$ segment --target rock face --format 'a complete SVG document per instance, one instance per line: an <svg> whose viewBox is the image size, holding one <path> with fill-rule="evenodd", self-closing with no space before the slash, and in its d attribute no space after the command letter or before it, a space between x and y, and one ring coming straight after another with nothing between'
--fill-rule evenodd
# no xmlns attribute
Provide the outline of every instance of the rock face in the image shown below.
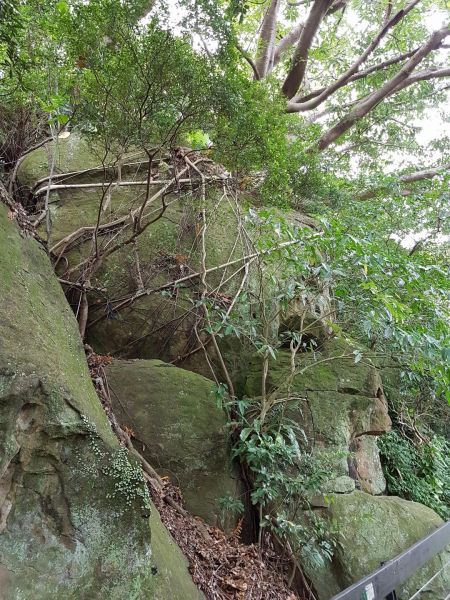
<svg viewBox="0 0 450 600"><path fill-rule="evenodd" d="M119 421L133 430L135 446L161 474L169 476L173 482L181 488L187 509L214 525L227 526L226 516L219 511L218 501L221 497L228 496L236 497L239 492L239 484L231 466L225 413L216 404L213 382L199 375L156 360L115 360L106 370L114 411Z"/></svg>
<svg viewBox="0 0 450 600"><path fill-rule="evenodd" d="M327 454L332 457L331 462L335 477L349 476L355 480L361 489L371 494L381 494L386 487L376 443L376 436L390 429L391 423L389 418L380 375L370 361L363 360L355 365L353 349L347 342L331 338L322 345L320 356L316 360L310 353L298 354L296 362L296 371L304 370L303 374L295 376L290 385L290 393L299 400L296 408L290 408L290 415L304 430L308 439L317 453ZM281 396L286 395L286 384L291 368L291 353L285 350L271 363L267 382L268 390L279 388ZM256 358L248 375L245 388L246 395L253 397L260 395L261 370L260 359ZM342 487L342 480L336 482L338 492ZM330 492L334 489L330 480Z"/></svg>
<svg viewBox="0 0 450 600"><path fill-rule="evenodd" d="M198 183L192 185L180 175L180 186L164 196L164 210L158 192L174 176L173 165L155 161L155 171L144 219L152 220L151 225L131 243L103 258L92 274L89 282L102 292L91 292L86 341L99 353L124 358L159 359L210 377L210 369L204 358L196 330L203 317L198 303L202 292L198 277L183 280L188 275L199 272L202 266L201 236L203 203ZM63 278L72 268L77 274L77 266L93 252L92 232L98 220L100 228L123 219L130 225L129 213L141 206L145 195L147 164L134 158L124 159L121 171L122 183L112 185L103 199L104 180L117 180L119 174L112 168L100 169L102 151L98 152L75 133L68 138L59 141L55 152L58 176L66 172L67 177L54 180L49 202L52 223L49 246L57 260L56 270ZM224 193L222 182L207 185L205 204L206 226L205 235L206 301L227 309L243 278L242 257L256 251L251 237L260 233L258 226L243 225L246 200ZM46 181L35 184L48 174L49 157L54 150L51 143L27 155L18 173L21 186L34 190L39 203L43 202ZM300 302L293 302L279 319L285 323L273 322L271 334L277 337L279 328L294 327L301 320L308 324L308 312L314 320L330 312L328 290L323 290L323 301L306 302L308 309ZM228 368L235 379L240 381L248 353L241 340L236 344L228 338L221 343ZM252 262L247 279L254 299L262 296L262 287L269 289L274 271L269 268L261 275ZM124 241L130 236L131 226L122 231L112 226L104 229L98 239L100 251ZM297 227L309 227L314 221L300 214L289 219ZM221 169L205 162L207 177L221 176ZM184 281L163 291L141 293L143 289L152 290L179 279ZM221 367L213 349L208 348L211 360L222 377ZM79 302L79 292L72 290L69 295L75 309ZM250 314L260 310L258 301L251 300ZM181 173L185 165L181 162L176 168ZM83 169L80 173L67 175L76 169Z"/></svg>
<svg viewBox="0 0 450 600"><path fill-rule="evenodd" d="M185 281L169 292L144 295L129 305L116 309L116 298L130 296L143 287L151 289L199 271L201 262L199 240L201 201L199 193L188 186L165 196L166 208L160 218L156 219L162 208L161 197L151 200L145 216L156 221L131 245L127 245L103 261L92 277L91 283L105 289L100 296L91 294L87 340L97 352L128 358L158 358L169 362L180 357L179 365L209 376L211 372L200 353L190 354L199 344L193 327L198 319L193 303L199 299L198 279ZM97 221L102 194L102 187L76 188L57 189L50 194L50 208L52 224L49 247L57 254L63 251L65 257L57 267L61 275L68 268L73 268L88 255L92 248L91 239L81 238L57 246L66 236L83 227L93 227ZM223 197L221 186L207 195L206 267L210 268L240 258L247 250L246 243L240 239L236 204L233 199ZM90 167L90 172L70 177L70 184L91 184L101 186L104 179L103 168L97 172L91 168L102 164L99 155L75 134L58 142L56 164L59 173ZM100 226L127 215L142 205L146 185L113 186L100 214ZM48 174L48 157L51 144L30 153L24 160L19 171L20 184L31 188L37 180ZM236 266L207 274L208 296L213 301L223 299L240 285L237 277L221 285L236 270ZM122 167L122 179L146 182L147 164L130 160L131 165ZM129 228L119 235L113 228L110 235L118 244L130 235ZM158 177L167 182L173 175L173 168L167 164ZM156 179L150 194L156 194L163 185ZM104 234L99 242L102 249L111 240ZM72 302L77 303L76 293Z"/></svg>
<svg viewBox="0 0 450 600"><path fill-rule="evenodd" d="M47 256L34 240L22 238L15 224L8 219L5 205L0 205L0 572L1 600L64 598L84 599L165 598L172 585L182 586L185 591L183 597L195 599L199 596L182 560L175 559L170 577L154 572L155 560L152 549L148 517L150 513L149 501L139 468L118 445L91 383L75 320L51 268ZM171 544L167 531L161 530L158 543L162 551Z"/></svg>
<svg viewBox="0 0 450 600"><path fill-rule="evenodd" d="M58 586L67 586L64 577L86 577L89 598L102 597L106 579L116 582L119 597L141 598L138 589L153 589L144 597L196 599L196 592L165 532L155 536L154 555L156 562L158 543L162 550L159 585L149 578L144 555L151 552L145 525L135 517L142 501L138 490L122 505L114 486L115 469L106 469L117 449L100 408L86 379L84 361L75 342L74 325L54 280L49 286L50 274L32 285L46 286L46 293L30 291L29 276L12 263L10 270L14 275L7 302L1 302L11 323L20 323L21 332L6 329L7 353L0 347L0 366L5 372L0 391L7 399L3 413L5 467L0 494L0 527L7 526L4 535L7 560L0 558L0 586L21 563L31 528L30 566L44 577L48 554L40 561L36 535L43 539L42 552L54 549ZM165 197L166 207L161 215L161 198L155 197L147 208L146 218L160 217L133 243L105 258L93 273L89 284L102 290L91 293L87 338L96 351L131 360L116 360L107 370L118 420L132 429L147 459L181 486L188 508L211 523L218 522L217 498L236 494L236 482L229 468L224 419L211 396L212 382L194 373L211 376L198 343L200 285L185 275L199 271L202 204L194 187L176 189ZM332 564L308 572L321 600L325 600L402 551L441 523L436 514L425 506L381 495L386 489L375 438L391 426L379 370L365 357L356 364L353 346L343 340L329 338L330 330L319 318L333 311L329 290L321 290L322 304L314 305L308 317L301 302L291 304L271 327L270 336L299 329L298 322L311 324L310 335L321 343L319 360L310 351L296 356L297 376L290 380L291 352L282 350L268 368L267 392L277 388L298 398L285 411L303 430L315 453L327 458L331 474L323 492L312 499L314 510L338 525L341 536ZM49 243L55 257L65 255L56 266L62 277L93 253L92 228L99 218L100 227L125 217L142 204L143 187L113 185L102 201L102 188L105 171L91 168L101 164L90 146L73 134L58 145L56 166L60 173L89 167L90 171L70 177L70 183L95 183L97 187L52 190L49 201L53 226ZM233 277L240 259L253 251L250 239L242 231L239 205L217 189L206 198L207 246L207 301L228 307L243 275ZM221 347L238 396L261 397L261 360L238 339ZM48 172L48 146L28 155L19 172L20 182L30 187ZM122 167L122 179L144 181L147 166L135 162ZM40 512L36 520L28 514L15 490L37 496ZM102 248L125 239L126 234L108 226L99 238ZM155 172L154 194L173 176L171 164ZM443 577L434 582L433 600L442 600L450 585ZM401 591L405 600L428 575L426 568ZM134 569L132 591L119 575L131 561ZM256 297L270 284L248 273ZM161 293L142 293L181 279L180 283ZM121 511L120 527L112 529L112 509ZM108 546L115 558L100 555L98 567L97 550ZM22 331L31 331L36 344L29 345ZM75 289L68 296L77 307L80 294ZM18 316L16 306L24 305L26 317ZM19 476L30 484L13 487ZM36 356L27 356L38 343L41 349ZM117 179L118 173L108 168L108 179ZM92 458L91 446L99 456L100 466ZM156 514L151 527L160 532ZM105 503L101 487L113 500ZM174 362L188 371L160 362ZM428 569L442 564L442 555ZM84 559L82 570L75 552ZM228 261L232 266L214 270ZM91 533L101 530L101 540ZM117 548L117 538L127 540ZM130 500L135 510L126 509Z"/></svg>
<svg viewBox="0 0 450 600"><path fill-rule="evenodd" d="M393 558L441 525L442 521L434 511L420 504L404 500L397 497L373 496L357 490L350 494L337 494L330 497L329 508L323 511L337 526L339 533L339 542L332 564L308 573L312 580L321 600L327 600L335 594L378 568L384 562ZM446 551L437 556L405 583L397 592L399 600L407 600L450 560L450 552ZM434 600L445 600L450 589L450 564L428 587L425 594Z"/></svg>

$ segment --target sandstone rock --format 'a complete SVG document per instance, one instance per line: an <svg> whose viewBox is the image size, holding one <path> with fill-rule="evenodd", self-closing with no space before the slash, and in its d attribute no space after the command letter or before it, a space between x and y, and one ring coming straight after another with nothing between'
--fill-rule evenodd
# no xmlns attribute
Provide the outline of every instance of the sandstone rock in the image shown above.
<svg viewBox="0 0 450 600"><path fill-rule="evenodd" d="M382 494L386 488L386 483L381 466L379 450L377 444L377 437L369 435L363 435L354 439L350 445L349 467L353 468L360 486L361 490L374 495Z"/></svg>
<svg viewBox="0 0 450 600"><path fill-rule="evenodd" d="M197 600L198 594L183 561L174 560L169 578L153 573L156 560L165 560L160 551L160 559L153 551L148 520L150 508L140 469L119 446L91 383L76 322L53 273L47 256L34 240L21 237L15 223L8 219L6 208L0 204L0 595L3 600L45 600L49 598L85 599L163 598L168 585L181 585L186 592L182 597ZM167 530L161 529L160 545L163 549L171 542Z"/></svg>
<svg viewBox="0 0 450 600"><path fill-rule="evenodd" d="M162 475L166 475L181 488L187 509L211 524L225 526L234 524L234 515L225 515L219 510L218 501L223 496L238 496L240 487L237 475L231 466L226 416L222 409L217 407L213 382L199 375L156 360L115 360L106 370L115 413L120 422L133 429L135 446Z"/></svg>
<svg viewBox="0 0 450 600"><path fill-rule="evenodd" d="M153 508L150 518L152 552L156 571L155 576L157 582L154 593L154 600L205 600L205 596L194 584L188 571L188 563L185 557L162 522L156 508Z"/></svg>
<svg viewBox="0 0 450 600"><path fill-rule="evenodd" d="M351 494L342 495L338 494L332 496L328 509L323 512L337 525L339 533L339 542L332 564L326 564L323 568L308 571L321 600L328 600L332 596L378 568L384 562L393 558L424 537L443 523L435 512L420 504L404 500L397 497L373 496L356 490ZM437 556L396 591L400 600L408 600L416 590L428 580L450 560L450 550ZM427 588L426 595L434 600L445 600L450 589L450 564Z"/></svg>
<svg viewBox="0 0 450 600"><path fill-rule="evenodd" d="M200 226L201 202L199 191L186 185L165 197L166 211L136 241L106 258L91 279L91 284L105 290L100 293L91 293L87 340L97 352L128 358L161 359L209 377L210 371L199 345L195 329L200 319L196 308L201 292L198 278L182 282L176 289L141 296L130 305L117 309L117 298L127 298L143 287L151 289L200 270L201 259L199 230ZM56 160L58 174L84 168L89 171L70 175L69 184L95 184L99 186L53 190L49 196L52 225L50 244L56 255L63 254L57 266L61 275L84 259L92 249L92 235L86 235L83 243L56 244L81 227L93 227L98 221L102 225L128 215L142 203L145 185L111 185L105 210L99 210L103 192L104 170L92 168L102 164L102 148L98 151L85 139L72 133L68 139L57 141ZM208 186L206 201L206 267L214 269L225 263L237 261L254 250L251 240L251 227L244 233L242 228L246 199L241 195L238 203L231 195L225 195L221 184ZM228 306L242 279L241 262L207 274L208 301L223 307ZM307 316L303 304L295 301L271 325L271 336L275 337L287 327L294 327L301 316L308 323L330 312L329 290L323 290L323 301L316 298ZM31 188L37 180L47 175L51 143L26 156L19 170L20 185ZM230 337L220 341L226 363L237 386L242 384L249 354L248 348L243 348L241 339L237 344ZM122 181L145 181L147 165L135 158L124 159ZM261 284L260 276L254 264L249 269L248 283L256 298L261 297L261 285L268 291L274 274L268 267ZM115 230L101 236L100 247L104 248L112 236L117 243L129 235L129 229L119 236ZM146 217L153 220L161 210L161 199L157 198L149 206ZM303 215L293 214L290 221L301 227L313 226L314 222ZM211 360L222 377L221 370L213 349L208 348ZM117 170L110 167L106 169L108 182L117 178ZM174 173L161 171L158 178L167 181ZM71 291L74 307L79 303L79 293ZM256 301L249 311L249 316L261 309ZM152 194L162 187L163 183L152 186ZM325 328L320 324L313 330L318 334ZM212 172L220 167L209 165Z"/></svg>
<svg viewBox="0 0 450 600"><path fill-rule="evenodd" d="M391 424L380 376L376 368L366 359L355 364L352 353L353 349L347 342L335 338L324 342L321 348L321 353L314 358L311 352L297 355L296 370L306 369L302 375L295 376L290 385L291 394L299 401L290 403L289 414L304 430L309 442L318 454L327 455L333 467L330 479L350 475L358 484L361 489L377 494L384 492L385 484L376 443L376 436L390 429ZM278 354L277 360L271 362L267 382L268 391L278 387L282 396L286 391L286 382L291 369L291 352L283 351ZM246 396L253 397L260 395L261 359L256 356L248 373L245 389Z"/></svg>
<svg viewBox="0 0 450 600"><path fill-rule="evenodd" d="M355 481L351 478L345 475L343 475L336 478L329 483L326 488L326 492L331 492L345 494L353 492L355 489Z"/></svg>

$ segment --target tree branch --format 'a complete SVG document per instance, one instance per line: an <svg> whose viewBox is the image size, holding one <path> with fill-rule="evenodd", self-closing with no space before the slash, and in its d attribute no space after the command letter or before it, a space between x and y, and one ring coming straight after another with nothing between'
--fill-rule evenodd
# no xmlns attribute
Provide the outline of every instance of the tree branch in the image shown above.
<svg viewBox="0 0 450 600"><path fill-rule="evenodd" d="M236 47L243 57L245 59L252 69L254 74L254 79L256 80L260 80L261 78L259 72L255 63L251 57L249 55L240 45L236 43Z"/></svg>
<svg viewBox="0 0 450 600"><path fill-rule="evenodd" d="M396 87L394 94L410 86L411 85L420 81L430 80L440 78L450 77L450 68L444 68L433 67L413 74Z"/></svg>
<svg viewBox="0 0 450 600"><path fill-rule="evenodd" d="M450 171L450 163L448 163L437 167L418 171L408 174L404 175L400 177L400 181L404 183L413 183L419 181L433 178L446 172L446 171Z"/></svg>
<svg viewBox="0 0 450 600"><path fill-rule="evenodd" d="M348 3L348 0L334 0L334 2L328 10L325 16L328 16L340 10L341 10L345 9Z"/></svg>
<svg viewBox="0 0 450 600"><path fill-rule="evenodd" d="M287 34L282 38L275 48L273 56L273 66L276 66L280 61L283 54L293 45L298 41L302 32L304 27L304 23L300 23L295 27Z"/></svg>
<svg viewBox="0 0 450 600"><path fill-rule="evenodd" d="M228 267L248 262L258 257L266 256L278 251L301 243L302 239L294 239L276 245L264 250L254 252L240 258L235 259L207 269L203 273L202 271L194 272L182 277L154 288L147 288L142 290L138 290L133 294L124 298L111 302L114 306L114 310L116 311L129 306L137 300L142 297L168 289L177 287L182 283L189 282L194 279L197 279L210 273L225 269ZM88 328L93 326L107 317L106 312L88 324Z"/></svg>
<svg viewBox="0 0 450 600"><path fill-rule="evenodd" d="M298 42L304 27L304 23L302 22L297 25L281 39L274 49L271 63L270 63L266 74L267 76L280 61L284 53L291 47ZM335 0L334 2L328 10L325 16L328 16L336 12L341 9L344 9L347 5L348 0ZM287 3L292 6L297 6L302 4L306 4L306 2L300 2L295 4Z"/></svg>
<svg viewBox="0 0 450 600"><path fill-rule="evenodd" d="M353 109L342 119L334 126L320 137L315 147L320 151L325 149L345 133L360 120L370 112L381 102L388 97L407 86L415 82L414 77L411 78L409 83L402 85L411 75L416 66L427 56L433 51L440 47L442 42L450 33L450 27L444 27L439 30L434 32L427 41L407 62L398 72L398 73L378 89L374 91L357 103ZM430 75L437 72L430 69Z"/></svg>
<svg viewBox="0 0 450 600"><path fill-rule="evenodd" d="M260 77L261 79L270 71L273 60L274 47L276 28L280 3L280 0L271 0L270 5L264 17L258 42L255 64Z"/></svg>
<svg viewBox="0 0 450 600"><path fill-rule="evenodd" d="M408 184L426 180L430 180L450 170L450 162L442 165L428 169L424 169L403 175L398 178L398 182L402 184ZM365 191L358 196L358 200L367 200L376 196L380 192L389 188L384 186L380 186ZM408 190L401 191L402 195L406 195L411 192Z"/></svg>
<svg viewBox="0 0 450 600"><path fill-rule="evenodd" d="M333 0L315 0L303 28L294 54L291 68L282 87L282 91L285 96L290 99L296 94L305 76L308 54L314 38L325 15L333 3Z"/></svg>
<svg viewBox="0 0 450 600"><path fill-rule="evenodd" d="M415 49L384 61L366 69L358 72L351 76L345 84L345 85L364 78L374 73L405 60L413 56L417 52L418 48ZM307 105L308 101L320 95L328 89L325 85L324 87L317 89L302 97L295 97L288 105L293 109L289 112L300 112L304 110L310 110L302 108ZM297 110L297 104L300 105Z"/></svg>
<svg viewBox="0 0 450 600"><path fill-rule="evenodd" d="M318 106L339 89L347 84L352 76L356 74L359 68L367 59L379 45L388 32L404 18L421 0L413 0L403 9L399 11L391 18L383 23L383 25L377 34L363 52L351 66L333 83L327 87L315 98L301 104L297 108L297 112L314 109Z"/></svg>

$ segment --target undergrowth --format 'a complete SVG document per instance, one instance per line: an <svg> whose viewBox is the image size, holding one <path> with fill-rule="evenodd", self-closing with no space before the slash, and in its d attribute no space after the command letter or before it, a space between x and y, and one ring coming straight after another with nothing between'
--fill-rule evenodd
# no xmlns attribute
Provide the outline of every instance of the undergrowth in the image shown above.
<svg viewBox="0 0 450 600"><path fill-rule="evenodd" d="M394 495L426 505L434 510L445 520L450 519L450 443L442 436L434 435L426 442L420 444L414 443L399 431L393 430L379 438L379 445L388 494Z"/></svg>

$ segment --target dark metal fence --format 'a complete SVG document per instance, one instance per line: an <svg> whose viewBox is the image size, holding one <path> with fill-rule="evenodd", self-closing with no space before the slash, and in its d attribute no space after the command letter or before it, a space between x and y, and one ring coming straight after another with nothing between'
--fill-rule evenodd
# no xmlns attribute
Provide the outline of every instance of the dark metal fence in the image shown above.
<svg viewBox="0 0 450 600"><path fill-rule="evenodd" d="M447 522L395 558L383 564L380 568L333 597L331 600L381 600L385 598L395 598L395 589L437 554L450 544L450 522ZM450 598L450 588L448 592Z"/></svg>

